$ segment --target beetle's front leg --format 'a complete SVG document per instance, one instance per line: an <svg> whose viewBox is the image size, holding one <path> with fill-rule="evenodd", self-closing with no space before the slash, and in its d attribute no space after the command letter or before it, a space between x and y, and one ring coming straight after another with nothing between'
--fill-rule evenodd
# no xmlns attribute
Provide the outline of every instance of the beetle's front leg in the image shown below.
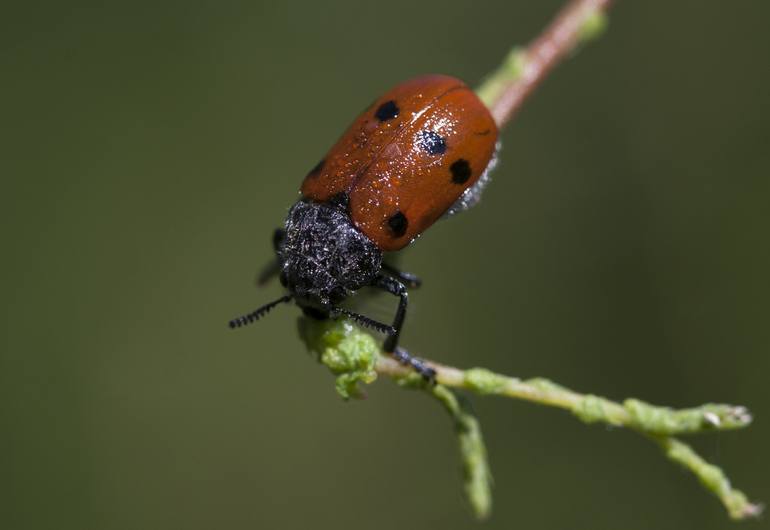
<svg viewBox="0 0 770 530"><path fill-rule="evenodd" d="M408 292L406 286L396 279L388 276L381 275L375 281L373 285L399 297L399 303L394 320L393 326L393 331L384 342L384 351L392 356L402 364L410 366L428 381L435 382L435 370L426 365L421 359L413 357L405 350L398 347L398 342L405 318L408 301Z"/></svg>
<svg viewBox="0 0 770 530"><path fill-rule="evenodd" d="M385 273L392 278L397 280L404 284L410 288L419 288L423 281L415 274L399 270L395 267L386 263L382 263L382 268Z"/></svg>
<svg viewBox="0 0 770 530"><path fill-rule="evenodd" d="M280 272L280 265L277 255L276 258L265 265L258 274L256 280L257 286L264 286L275 276ZM286 230L279 228L274 231L272 239L272 245L274 250L277 254L286 236Z"/></svg>

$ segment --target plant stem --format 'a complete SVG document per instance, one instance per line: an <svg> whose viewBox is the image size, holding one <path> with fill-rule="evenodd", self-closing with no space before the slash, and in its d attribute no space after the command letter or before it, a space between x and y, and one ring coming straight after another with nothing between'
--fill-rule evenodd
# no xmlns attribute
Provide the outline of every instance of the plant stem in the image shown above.
<svg viewBox="0 0 770 530"><path fill-rule="evenodd" d="M691 447L671 435L678 434L691 434L713 430L729 430L747 427L753 419L745 407L719 404L709 404L694 408L677 410L664 407L657 407L635 399L627 399L621 404L599 396L578 393L543 378L523 380L494 373L486 369L476 368L465 370L430 362L426 363L436 370L436 380L440 385L470 390L483 395L498 395L564 409L569 411L586 423L601 422L615 426L631 428L656 442L664 452L666 457L691 471L708 490L718 497L732 518L737 520L759 516L763 506L750 502L743 492L732 487L724 472L718 467L705 461ZM414 373L391 358L380 356L375 365L376 373L399 379L412 379L416 377Z"/></svg>
<svg viewBox="0 0 770 530"><path fill-rule="evenodd" d="M677 409L655 406L636 399L626 399L622 404L599 396L579 393L543 378L523 380L498 374L483 368L460 369L431 362L427 364L436 371L436 382L444 386L469 390L482 395L498 395L568 410L586 423L602 422L615 426L629 428L646 434L663 435L679 435L721 430L731 430L747 427L752 421L751 415L745 407L722 404L708 404L693 408ZM409 377L413 372L390 357L380 356L375 364L375 372L395 378Z"/></svg>
<svg viewBox="0 0 770 530"><path fill-rule="evenodd" d="M492 507L492 496L491 492L492 478L488 462L486 449L478 419L474 415L467 401L445 386L439 385L432 385L429 389L430 393L442 404L452 418L457 436L464 479L465 496L477 519L485 519L489 517Z"/></svg>
<svg viewBox="0 0 770 530"><path fill-rule="evenodd" d="M744 428L750 425L753 418L745 407L722 404L708 404L686 409L675 409L651 405L637 399L627 399L620 403L596 395L579 393L543 378L523 380L495 373L483 368L462 369L426 361L436 372L436 386L427 383L412 369L383 354L379 341L347 320L323 321L300 318L299 331L308 348L337 378L337 392L345 398L361 396L360 383L372 383L378 375L391 377L403 386L422 388L441 401L456 421L466 477L466 491L477 515L488 514L488 468L481 433L475 418L461 410L448 389L453 388L470 391L481 395L496 395L563 409L568 411L585 423L602 423L631 429L652 440L661 447L666 457L691 471L707 489L719 498L733 519L744 519L758 516L762 510L761 505L750 502L742 492L733 488L722 469L703 460L690 446L673 436Z"/></svg>
<svg viewBox="0 0 770 530"><path fill-rule="evenodd" d="M526 99L537 87L555 66L581 43L597 35L605 26L605 12L612 5L612 0L571 0L557 15L539 36L525 49L514 49L502 66L487 79L477 91L480 97L488 107L499 128L504 127L512 118Z"/></svg>

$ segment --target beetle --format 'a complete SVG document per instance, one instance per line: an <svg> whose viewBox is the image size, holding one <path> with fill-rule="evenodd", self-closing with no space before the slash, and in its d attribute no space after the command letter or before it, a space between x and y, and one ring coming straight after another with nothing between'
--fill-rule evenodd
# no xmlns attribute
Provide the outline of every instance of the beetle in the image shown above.
<svg viewBox="0 0 770 530"><path fill-rule="evenodd" d="M261 284L277 274L288 294L230 322L229 327L236 328L257 321L277 305L293 301L309 316L321 319L346 316L365 326L385 333L384 350L428 379L436 375L433 370L398 346L408 304L408 287L417 288L421 282L415 275L397 270L383 261L384 253L397 251L408 245L438 219L467 209L476 204L489 179L488 174L495 162L498 132L497 126L489 111L472 90L458 79L444 75L427 75L403 82L384 94L356 119L323 159L312 168L301 185L301 199L290 208L284 228L275 230L273 241L276 258L261 276ZM400 298L392 326L340 307L342 302L364 286L380 289Z"/></svg>

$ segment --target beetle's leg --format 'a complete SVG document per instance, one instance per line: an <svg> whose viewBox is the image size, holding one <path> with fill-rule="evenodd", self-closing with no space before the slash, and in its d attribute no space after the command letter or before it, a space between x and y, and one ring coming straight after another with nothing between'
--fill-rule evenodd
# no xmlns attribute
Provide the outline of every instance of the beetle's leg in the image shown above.
<svg viewBox="0 0 770 530"><path fill-rule="evenodd" d="M279 273L280 269L279 264L277 260L272 260L263 267L258 274L255 280L256 285L260 287L264 286L274 277Z"/></svg>
<svg viewBox="0 0 770 530"><path fill-rule="evenodd" d="M411 356L405 349L398 347L395 351L391 353L395 360L404 365L410 366L426 380L431 383L436 383L436 371L425 363L423 360L416 357Z"/></svg>
<svg viewBox="0 0 770 530"><path fill-rule="evenodd" d="M401 282L410 288L419 288L423 281L415 274L408 272L400 271L393 266L383 262L382 269L385 274Z"/></svg>
<svg viewBox="0 0 770 530"><path fill-rule="evenodd" d="M282 228L278 228L274 230L272 241L274 251L278 252L286 236L286 231Z"/></svg>
<svg viewBox="0 0 770 530"><path fill-rule="evenodd" d="M330 312L330 316L335 317L339 315L343 315L352 319L361 325L389 335L393 334L395 330L393 327L370 318L355 312L350 311L339 307L333 307Z"/></svg>
<svg viewBox="0 0 770 530"><path fill-rule="evenodd" d="M259 286L263 286L266 284L275 276L280 272L280 265L278 259L276 258L264 266L257 276L255 282ZM278 252L283 241L285 239L286 233L284 229L278 228L273 232L272 242L273 248L276 253Z"/></svg>
<svg viewBox="0 0 770 530"><path fill-rule="evenodd" d="M374 287L380 288L394 295L399 296L399 304L396 313L393 325L393 333L389 335L384 344L384 351L392 356L402 364L410 366L428 381L435 381L435 370L426 365L422 360L413 357L405 350L398 347L398 341L405 317L408 301L408 294L406 286L398 280L387 276L382 275L377 278L373 284Z"/></svg>
<svg viewBox="0 0 770 530"><path fill-rule="evenodd" d="M388 336L384 344L384 350L388 353L392 353L396 350L400 334L403 324L405 318L408 301L408 294L406 286L398 280L384 275L379 275L374 281L373 286L384 290L400 298L393 324L394 332Z"/></svg>

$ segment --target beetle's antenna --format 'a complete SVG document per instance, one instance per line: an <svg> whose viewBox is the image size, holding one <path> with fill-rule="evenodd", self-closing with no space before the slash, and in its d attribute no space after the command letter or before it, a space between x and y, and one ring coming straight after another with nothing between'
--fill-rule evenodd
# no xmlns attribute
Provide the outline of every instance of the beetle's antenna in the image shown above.
<svg viewBox="0 0 770 530"><path fill-rule="evenodd" d="M344 315L354 320L358 323L364 326L388 335L393 335L396 331L394 327L377 321L360 314L338 307L333 309L333 313Z"/></svg>
<svg viewBox="0 0 770 530"><path fill-rule="evenodd" d="M229 321L229 326L232 330L254 322L258 320L268 313L274 307L282 303L286 303L292 300L293 296L291 295L286 295L278 299L262 306L251 313L241 316Z"/></svg>

